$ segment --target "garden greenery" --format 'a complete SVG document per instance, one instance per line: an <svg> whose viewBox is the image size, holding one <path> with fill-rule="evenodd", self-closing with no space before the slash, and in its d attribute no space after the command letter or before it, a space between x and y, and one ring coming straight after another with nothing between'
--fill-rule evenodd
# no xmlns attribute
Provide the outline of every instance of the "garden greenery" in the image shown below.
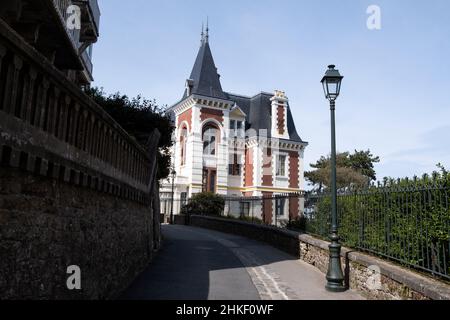
<svg viewBox="0 0 450 320"><path fill-rule="evenodd" d="M204 192L202 193L194 194L188 203L182 209L182 214L191 215L198 215L219 216L222 214L225 205L225 201L223 197L214 193L208 192Z"/></svg>
<svg viewBox="0 0 450 320"><path fill-rule="evenodd" d="M441 172L434 172L432 176L425 175L421 178L395 180L391 179L384 179L384 183L364 190L354 190L338 195L338 208L339 234L344 245L368 251L432 273L438 275L450 278L450 173L440 166ZM311 194L306 197L305 215L307 219L306 226L306 232L323 237L328 237L330 226L331 198L326 194Z"/></svg>

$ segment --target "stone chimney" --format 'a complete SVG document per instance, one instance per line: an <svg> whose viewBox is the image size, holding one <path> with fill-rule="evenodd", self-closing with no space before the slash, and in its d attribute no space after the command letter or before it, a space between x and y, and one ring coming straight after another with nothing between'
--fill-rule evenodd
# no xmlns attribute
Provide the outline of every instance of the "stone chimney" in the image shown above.
<svg viewBox="0 0 450 320"><path fill-rule="evenodd" d="M272 105L272 137L284 139L289 139L289 134L287 126L287 117L288 99L284 91L275 90L274 95L271 99Z"/></svg>

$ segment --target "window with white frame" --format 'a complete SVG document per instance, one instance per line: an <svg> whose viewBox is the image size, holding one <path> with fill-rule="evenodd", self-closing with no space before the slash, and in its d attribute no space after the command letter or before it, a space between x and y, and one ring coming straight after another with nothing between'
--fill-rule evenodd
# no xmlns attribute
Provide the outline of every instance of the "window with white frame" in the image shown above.
<svg viewBox="0 0 450 320"><path fill-rule="evenodd" d="M187 192L182 192L180 195L180 206L182 207L186 205L187 203Z"/></svg>
<svg viewBox="0 0 450 320"><path fill-rule="evenodd" d="M250 202L240 202L240 216L243 217L248 217L250 214Z"/></svg>
<svg viewBox="0 0 450 320"><path fill-rule="evenodd" d="M276 215L279 216L284 216L285 207L286 199L284 198L277 198L276 201Z"/></svg>
<svg viewBox="0 0 450 320"><path fill-rule="evenodd" d="M237 148L237 141L236 143L237 138L235 136L234 147L232 151L230 151L229 168L229 175L236 176L240 176L241 174L241 165L239 160L239 156Z"/></svg>
<svg viewBox="0 0 450 320"><path fill-rule="evenodd" d="M219 135L219 131L216 126L211 125L207 125L204 129L203 134L203 151L204 155L216 155L217 144Z"/></svg>
<svg viewBox="0 0 450 320"><path fill-rule="evenodd" d="M244 125L243 121L235 120L230 120L230 136L235 137L243 137L244 133L243 127Z"/></svg>
<svg viewBox="0 0 450 320"><path fill-rule="evenodd" d="M186 151L187 133L187 128L185 127L183 127L182 131L181 129L180 140L180 150L181 166L184 166L186 163Z"/></svg>
<svg viewBox="0 0 450 320"><path fill-rule="evenodd" d="M279 154L277 158L276 169L276 175L281 177L285 177L286 175L286 162L287 158L286 155L280 154Z"/></svg>

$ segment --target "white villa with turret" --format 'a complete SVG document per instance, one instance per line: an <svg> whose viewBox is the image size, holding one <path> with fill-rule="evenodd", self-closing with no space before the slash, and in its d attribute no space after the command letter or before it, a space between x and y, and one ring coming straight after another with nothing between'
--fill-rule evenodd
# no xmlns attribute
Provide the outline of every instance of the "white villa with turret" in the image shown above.
<svg viewBox="0 0 450 320"><path fill-rule="evenodd" d="M307 143L301 139L296 129L291 112L289 100L284 92L277 90L273 93L262 92L253 96L246 96L229 93L222 90L220 78L211 52L208 31L202 38L200 48L190 77L186 82L183 98L170 108L175 126L174 143L172 160L176 174L173 182L171 178L161 182L161 198L171 198L173 186L174 194L174 214L180 213L180 208L194 193L211 192L230 197L258 197L298 193L304 190L303 156ZM268 219L275 213L280 219L296 218L303 205L300 198L289 201L287 206L275 204L260 210L256 215ZM243 199L239 208L240 214L248 215L248 207ZM163 205L162 212L171 210ZM293 211L296 215L288 217Z"/></svg>

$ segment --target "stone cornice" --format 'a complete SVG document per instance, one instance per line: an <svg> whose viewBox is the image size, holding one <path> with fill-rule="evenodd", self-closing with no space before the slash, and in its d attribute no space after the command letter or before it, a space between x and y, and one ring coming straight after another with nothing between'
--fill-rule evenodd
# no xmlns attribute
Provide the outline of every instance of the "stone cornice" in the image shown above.
<svg viewBox="0 0 450 320"><path fill-rule="evenodd" d="M193 94L176 104L170 108L174 111L176 115L180 114L188 109L194 105L200 105L198 106L225 111L223 110L229 111L234 105L233 101L216 98L204 96Z"/></svg>
<svg viewBox="0 0 450 320"><path fill-rule="evenodd" d="M299 142L295 141L285 140L274 138L251 137L246 139L246 144L248 147L257 146L262 146L276 148L286 150L296 151L300 151L304 149L308 144L304 142Z"/></svg>

